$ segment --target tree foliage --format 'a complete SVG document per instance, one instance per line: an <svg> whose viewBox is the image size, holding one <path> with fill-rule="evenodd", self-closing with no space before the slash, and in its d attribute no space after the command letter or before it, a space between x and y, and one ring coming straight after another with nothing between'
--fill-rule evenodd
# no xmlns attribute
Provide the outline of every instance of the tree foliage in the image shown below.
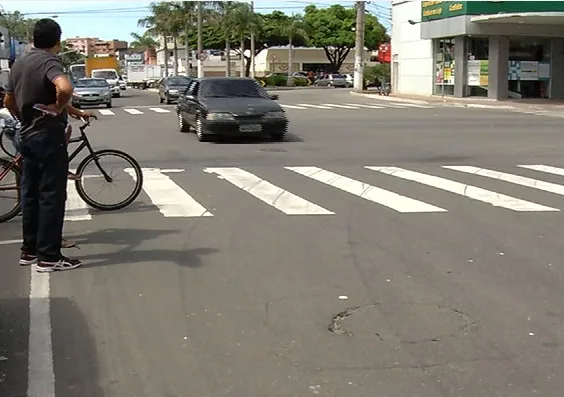
<svg viewBox="0 0 564 397"><path fill-rule="evenodd" d="M37 19L26 18L18 11L11 13L0 13L0 26L1 26L9 30L11 37L17 40L24 42L32 42L32 35L33 27Z"/></svg>
<svg viewBox="0 0 564 397"><path fill-rule="evenodd" d="M346 8L340 5L334 5L328 8L320 9L313 5L309 5L305 9L304 19L305 27L312 45L323 48L334 72L339 70L351 49L355 47L356 9L352 8ZM377 49L379 45L387 39L386 31L375 16L366 13L365 18L365 45L369 50L373 50Z"/></svg>

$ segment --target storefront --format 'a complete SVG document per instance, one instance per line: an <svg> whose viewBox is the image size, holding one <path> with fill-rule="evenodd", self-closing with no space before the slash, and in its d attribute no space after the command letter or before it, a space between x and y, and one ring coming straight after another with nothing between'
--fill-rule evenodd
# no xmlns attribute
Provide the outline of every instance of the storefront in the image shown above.
<svg viewBox="0 0 564 397"><path fill-rule="evenodd" d="M393 21L398 24L392 32L392 49L399 52L392 57L397 64L391 69L396 71L395 84L403 92L413 91L422 92L421 87L409 88L414 82L428 84L429 80L419 76L416 80L412 74L406 78L402 73L402 62L408 65L407 72L413 74L409 66L417 57L419 65L432 63L432 86L427 90L430 95L463 97L472 96L486 96L493 99L522 98L546 98L559 99L564 98L564 1L465 1L461 2L445 1L409 2L394 1L392 11ZM419 58L413 54L415 34L419 41ZM410 48L410 59L400 52ZM419 14L414 16L415 6L407 3L417 3ZM402 78L412 82L402 84ZM430 62L423 62L430 57Z"/></svg>

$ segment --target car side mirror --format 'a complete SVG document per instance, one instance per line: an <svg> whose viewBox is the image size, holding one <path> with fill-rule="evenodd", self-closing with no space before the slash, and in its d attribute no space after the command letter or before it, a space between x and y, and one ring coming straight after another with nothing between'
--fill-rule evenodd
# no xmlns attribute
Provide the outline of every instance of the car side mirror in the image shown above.
<svg viewBox="0 0 564 397"><path fill-rule="evenodd" d="M271 94L269 95L270 99L274 100L278 100L279 99L279 95L277 94Z"/></svg>

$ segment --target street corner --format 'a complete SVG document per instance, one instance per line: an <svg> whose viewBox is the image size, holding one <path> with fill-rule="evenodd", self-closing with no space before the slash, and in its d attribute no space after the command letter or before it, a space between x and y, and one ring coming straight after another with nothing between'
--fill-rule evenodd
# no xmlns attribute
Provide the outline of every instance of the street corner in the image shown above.
<svg viewBox="0 0 564 397"><path fill-rule="evenodd" d="M353 96L359 96L368 98L388 101L393 102L399 102L415 104L420 105L429 105L431 102L427 101L412 99L389 96L380 95L375 93L374 94L366 92L359 93L352 91L349 93Z"/></svg>

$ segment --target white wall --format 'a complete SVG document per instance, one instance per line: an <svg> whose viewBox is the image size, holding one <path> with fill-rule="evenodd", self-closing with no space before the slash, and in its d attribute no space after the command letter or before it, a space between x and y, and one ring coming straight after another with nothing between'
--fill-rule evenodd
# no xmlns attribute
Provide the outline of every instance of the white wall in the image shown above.
<svg viewBox="0 0 564 397"><path fill-rule="evenodd" d="M421 22L421 1L409 1L393 0L392 5L392 33L391 38L392 60L392 81L397 81L397 89L396 93L416 95L431 96L433 91L433 85L434 73L432 40L422 40L420 37L421 25L418 23L414 25L409 24L408 20ZM398 61L398 75L394 73L394 61Z"/></svg>

